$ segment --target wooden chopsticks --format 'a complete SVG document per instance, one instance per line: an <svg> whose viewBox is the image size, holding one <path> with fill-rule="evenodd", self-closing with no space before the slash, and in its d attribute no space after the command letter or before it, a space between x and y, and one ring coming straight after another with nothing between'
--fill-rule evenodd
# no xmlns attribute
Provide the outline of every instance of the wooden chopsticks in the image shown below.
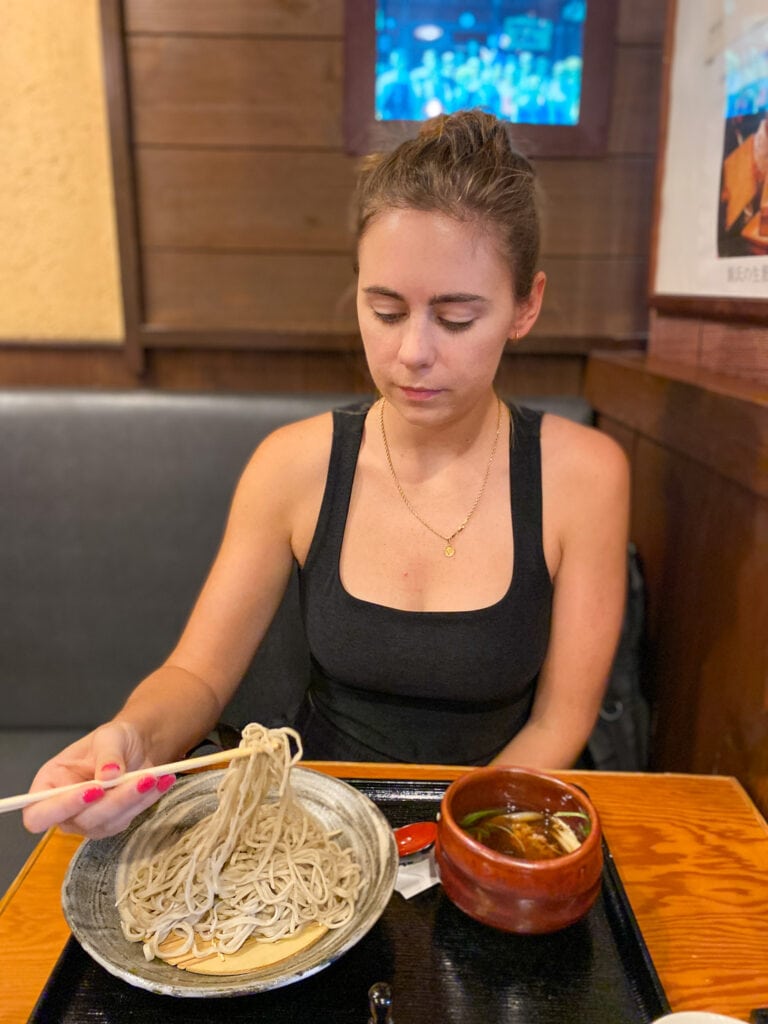
<svg viewBox="0 0 768 1024"><path fill-rule="evenodd" d="M4 798L0 799L0 813L21 809L31 804L53 797L78 790L84 790L96 786L106 789L148 776L157 777L168 774L176 774L225 762L238 758L250 756L254 751L249 748L237 747L202 756L150 767L128 772L109 780L90 780L59 787Z"/></svg>

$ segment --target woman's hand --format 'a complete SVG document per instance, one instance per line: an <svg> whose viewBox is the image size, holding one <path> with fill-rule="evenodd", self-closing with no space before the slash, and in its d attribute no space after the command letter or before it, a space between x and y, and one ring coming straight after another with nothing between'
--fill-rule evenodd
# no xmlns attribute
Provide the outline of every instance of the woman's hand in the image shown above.
<svg viewBox="0 0 768 1024"><path fill-rule="evenodd" d="M40 833L57 824L63 831L81 834L91 838L101 838L121 832L134 817L157 800L173 784L174 776L165 776L156 781L149 773L145 778L106 790L96 783L86 789L53 797L29 806L23 812L24 825L30 832ZM151 766L141 734L135 726L123 721L116 721L101 726L69 746L41 767L31 785L32 792L92 780L113 780L125 772Z"/></svg>

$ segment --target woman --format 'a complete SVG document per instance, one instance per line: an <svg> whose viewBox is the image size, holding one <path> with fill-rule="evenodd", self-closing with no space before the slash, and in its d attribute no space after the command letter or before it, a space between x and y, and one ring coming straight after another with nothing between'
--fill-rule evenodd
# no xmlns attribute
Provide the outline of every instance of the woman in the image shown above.
<svg viewBox="0 0 768 1024"><path fill-rule="evenodd" d="M506 408L493 389L504 347L531 331L541 307L546 278L537 268L539 240L535 177L529 163L510 148L504 125L476 110L436 119L393 153L370 158L362 169L358 190L358 317L368 365L380 397L372 404L329 413L279 429L256 450L237 487L222 545L183 635L166 663L139 685L116 718L71 746L40 769L33 790L93 778L103 779L181 756L211 728L234 691L278 607L295 559L299 566L303 609L313 660L313 681L297 721L308 757L465 763L504 762L558 769L574 763L594 726L620 629L624 597L628 494L627 460L609 437L561 418ZM95 837L117 833L174 781L145 779L139 784L60 797L26 808L25 823L34 832L57 822Z"/></svg>

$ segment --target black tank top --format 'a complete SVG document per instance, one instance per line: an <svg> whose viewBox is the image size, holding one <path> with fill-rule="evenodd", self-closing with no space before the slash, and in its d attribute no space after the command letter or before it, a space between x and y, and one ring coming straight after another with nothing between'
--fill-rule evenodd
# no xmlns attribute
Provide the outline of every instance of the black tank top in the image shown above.
<svg viewBox="0 0 768 1024"><path fill-rule="evenodd" d="M514 569L509 590L498 603L478 610L450 612L411 612L383 606L350 596L342 584L338 566L365 417L371 403L334 409L332 450L321 511L307 559L299 574L302 612L311 654L312 680L297 720L307 758L469 764L487 763L521 728L529 717L538 675L549 641L552 587L543 553L540 436L541 413L513 406L510 460Z"/></svg>

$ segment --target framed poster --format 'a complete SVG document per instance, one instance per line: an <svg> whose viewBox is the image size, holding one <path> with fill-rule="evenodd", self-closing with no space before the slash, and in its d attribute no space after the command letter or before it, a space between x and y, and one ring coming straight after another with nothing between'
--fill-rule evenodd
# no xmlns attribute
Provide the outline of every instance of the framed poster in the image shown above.
<svg viewBox="0 0 768 1024"><path fill-rule="evenodd" d="M478 107L509 121L516 145L529 156L591 156L604 151L610 115L616 0L345 0L344 134L347 152L357 154L389 149L417 133L419 123L433 115Z"/></svg>
<svg viewBox="0 0 768 1024"><path fill-rule="evenodd" d="M664 312L768 322L768 6L764 0L670 0L665 50L665 79L653 227L650 292L651 305Z"/></svg>

